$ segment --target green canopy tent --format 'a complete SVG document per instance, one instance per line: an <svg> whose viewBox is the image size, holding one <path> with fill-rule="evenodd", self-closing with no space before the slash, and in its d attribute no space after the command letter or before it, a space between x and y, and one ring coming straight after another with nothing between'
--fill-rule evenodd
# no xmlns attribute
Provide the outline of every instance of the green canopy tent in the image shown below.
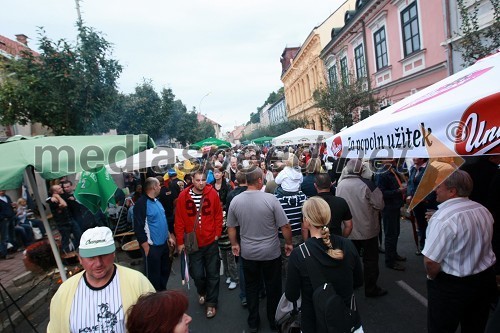
<svg viewBox="0 0 500 333"><path fill-rule="evenodd" d="M232 144L226 141L211 137L205 139L195 143L191 145L190 146L191 149L200 149L203 147L207 146L211 146L213 145L218 147L216 148L230 148Z"/></svg>
<svg viewBox="0 0 500 333"><path fill-rule="evenodd" d="M52 234L40 196L37 190L34 174L35 172L45 179L53 179L83 171L92 169L124 159L145 149L155 147L153 140L147 135L76 136L28 137L15 136L0 145L0 155L5 159L0 165L0 189L5 190L20 188L26 175L33 191L42 220L46 229L50 244L62 279L66 280L64 268Z"/></svg>
<svg viewBox="0 0 500 333"><path fill-rule="evenodd" d="M260 137L252 140L255 144L265 144L263 143L271 142L271 140L275 137L266 136L262 136L264 137Z"/></svg>

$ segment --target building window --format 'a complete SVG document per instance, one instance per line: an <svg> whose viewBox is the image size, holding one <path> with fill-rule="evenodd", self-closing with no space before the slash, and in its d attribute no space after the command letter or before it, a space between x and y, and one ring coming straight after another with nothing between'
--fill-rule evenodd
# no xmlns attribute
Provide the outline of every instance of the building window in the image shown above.
<svg viewBox="0 0 500 333"><path fill-rule="evenodd" d="M417 2L415 1L411 4L401 12L402 31L404 52L405 57L410 54L419 50L420 50L420 38L418 22Z"/></svg>
<svg viewBox="0 0 500 333"><path fill-rule="evenodd" d="M366 77L366 69L365 64L364 53L363 44L360 44L359 46L354 49L356 67L356 71L357 77L358 79Z"/></svg>
<svg viewBox="0 0 500 333"><path fill-rule="evenodd" d="M329 68L328 71L328 75L329 81L331 86L336 86L338 82L337 73L337 67L335 63L334 65Z"/></svg>
<svg viewBox="0 0 500 333"><path fill-rule="evenodd" d="M387 66L388 66L387 48L386 39L385 27L382 27L374 33L374 38L375 50L377 70L379 70Z"/></svg>
<svg viewBox="0 0 500 333"><path fill-rule="evenodd" d="M349 84L349 81L347 57L343 57L340 61L341 72L342 82L344 84Z"/></svg>

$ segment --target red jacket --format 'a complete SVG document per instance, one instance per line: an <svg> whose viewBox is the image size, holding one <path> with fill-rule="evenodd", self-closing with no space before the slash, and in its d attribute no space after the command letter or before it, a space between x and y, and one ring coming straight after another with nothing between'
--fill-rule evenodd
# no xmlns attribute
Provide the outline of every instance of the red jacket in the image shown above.
<svg viewBox="0 0 500 333"><path fill-rule="evenodd" d="M201 247L209 245L215 241L215 237L221 237L223 218L222 208L219 197L216 191L211 185L207 184L203 191L203 195L204 199L200 214L201 216L201 224L196 231L198 246ZM190 193L193 184L181 192L177 200L174 226L177 244L184 245L184 234L193 231L195 219L197 214L196 207Z"/></svg>

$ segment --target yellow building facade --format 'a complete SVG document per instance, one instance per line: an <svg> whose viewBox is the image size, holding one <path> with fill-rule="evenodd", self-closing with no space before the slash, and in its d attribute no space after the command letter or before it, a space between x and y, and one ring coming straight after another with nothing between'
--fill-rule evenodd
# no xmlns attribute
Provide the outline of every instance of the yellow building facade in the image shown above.
<svg viewBox="0 0 500 333"><path fill-rule="evenodd" d="M347 0L320 25L314 28L308 36L294 57L290 59L282 74L281 79L283 83L286 103L287 115L289 120L299 120L304 119L309 122L308 127L312 129L326 131L331 130L323 122L321 118L320 111L315 105L313 94L315 90L327 84L327 73L323 62L319 56L323 48L328 44L331 39L331 32L333 27L342 27L344 24L344 15L346 11L354 9L356 0Z"/></svg>

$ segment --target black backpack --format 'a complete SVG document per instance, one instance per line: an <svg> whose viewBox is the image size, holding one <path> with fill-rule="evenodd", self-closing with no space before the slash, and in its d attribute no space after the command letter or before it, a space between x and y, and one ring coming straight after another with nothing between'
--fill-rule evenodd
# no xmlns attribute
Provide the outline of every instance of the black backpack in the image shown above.
<svg viewBox="0 0 500 333"><path fill-rule="evenodd" d="M310 255L309 251L305 243L300 245L302 253L304 256L308 272L313 288L313 302L316 319L316 331L319 333L348 333L356 331L361 325L361 321L353 294L351 298L350 304L346 304L341 296L337 294L332 284L326 280L322 270L323 268L320 264L314 257Z"/></svg>

